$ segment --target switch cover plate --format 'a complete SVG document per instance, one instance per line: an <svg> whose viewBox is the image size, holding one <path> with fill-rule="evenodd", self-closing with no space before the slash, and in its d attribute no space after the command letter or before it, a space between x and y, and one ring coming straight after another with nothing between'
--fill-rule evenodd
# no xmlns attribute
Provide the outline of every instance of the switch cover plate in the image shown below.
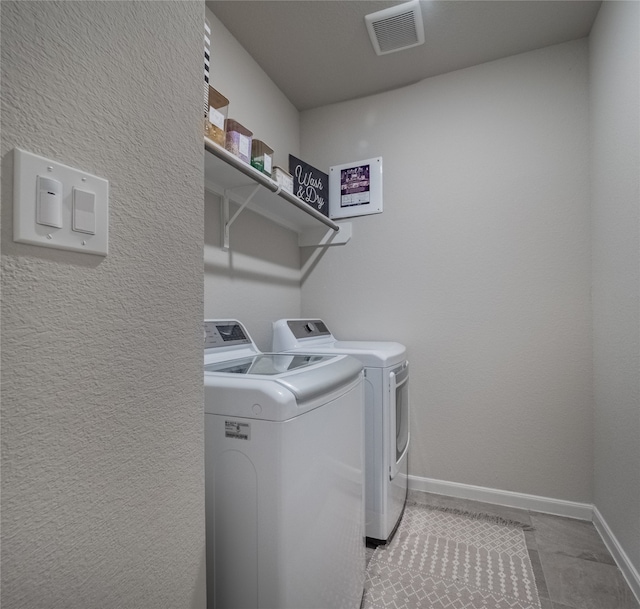
<svg viewBox="0 0 640 609"><path fill-rule="evenodd" d="M107 180L17 148L14 148L14 241L41 246L106 256L108 252L108 206L109 184ZM59 181L62 185L62 228L38 224L38 176L50 178ZM94 214L95 234L74 229L74 189L81 192L95 195Z"/></svg>

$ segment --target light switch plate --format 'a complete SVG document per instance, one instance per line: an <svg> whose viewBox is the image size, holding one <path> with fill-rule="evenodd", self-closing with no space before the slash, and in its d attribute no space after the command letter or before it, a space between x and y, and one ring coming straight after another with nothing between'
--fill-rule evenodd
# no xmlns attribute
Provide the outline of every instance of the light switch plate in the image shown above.
<svg viewBox="0 0 640 609"><path fill-rule="evenodd" d="M109 185L107 180L17 148L14 148L14 241L41 246L106 256L108 252L108 224L109 218L108 207ZM37 223L37 176L49 177L59 181L63 184L62 227L58 228ZM95 235L73 230L73 188L95 194Z"/></svg>

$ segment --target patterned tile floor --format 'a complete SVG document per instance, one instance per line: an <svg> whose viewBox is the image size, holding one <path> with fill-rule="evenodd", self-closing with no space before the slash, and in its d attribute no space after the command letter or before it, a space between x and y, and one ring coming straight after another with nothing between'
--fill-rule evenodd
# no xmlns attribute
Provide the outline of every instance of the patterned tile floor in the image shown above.
<svg viewBox="0 0 640 609"><path fill-rule="evenodd" d="M513 508L432 494L410 491L409 498L414 501L430 505L492 514L531 525L535 530L525 532L527 548L533 568L542 609L640 609L638 603L592 523ZM374 550L368 550L369 559Z"/></svg>

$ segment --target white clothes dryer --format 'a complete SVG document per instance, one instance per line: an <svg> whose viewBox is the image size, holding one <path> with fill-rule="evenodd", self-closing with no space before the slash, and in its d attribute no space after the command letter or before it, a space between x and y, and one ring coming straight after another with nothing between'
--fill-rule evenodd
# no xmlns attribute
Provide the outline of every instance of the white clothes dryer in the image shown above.
<svg viewBox="0 0 640 609"><path fill-rule="evenodd" d="M348 355L356 358L364 365L365 407L365 489L366 533L368 544L375 545L388 542L397 528L406 503L408 484L408 452L410 439L409 424L409 368L404 345L396 342L372 341L340 341L335 338L321 319L281 319L273 323L273 352L301 352L321 354Z"/></svg>
<svg viewBox="0 0 640 609"><path fill-rule="evenodd" d="M264 354L259 351L242 325L237 320L204 320L205 473L207 569L207 608L214 609L358 609L362 599L365 571L363 409L364 401L362 364L352 357L332 355Z"/></svg>

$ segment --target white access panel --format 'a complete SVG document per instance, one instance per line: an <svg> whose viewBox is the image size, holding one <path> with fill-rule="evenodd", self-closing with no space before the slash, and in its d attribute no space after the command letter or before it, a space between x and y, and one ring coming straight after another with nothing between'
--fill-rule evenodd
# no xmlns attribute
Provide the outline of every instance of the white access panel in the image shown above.
<svg viewBox="0 0 640 609"><path fill-rule="evenodd" d="M28 244L106 256L108 252L108 204L109 184L107 180L28 152L15 147L14 152L14 241Z"/></svg>

